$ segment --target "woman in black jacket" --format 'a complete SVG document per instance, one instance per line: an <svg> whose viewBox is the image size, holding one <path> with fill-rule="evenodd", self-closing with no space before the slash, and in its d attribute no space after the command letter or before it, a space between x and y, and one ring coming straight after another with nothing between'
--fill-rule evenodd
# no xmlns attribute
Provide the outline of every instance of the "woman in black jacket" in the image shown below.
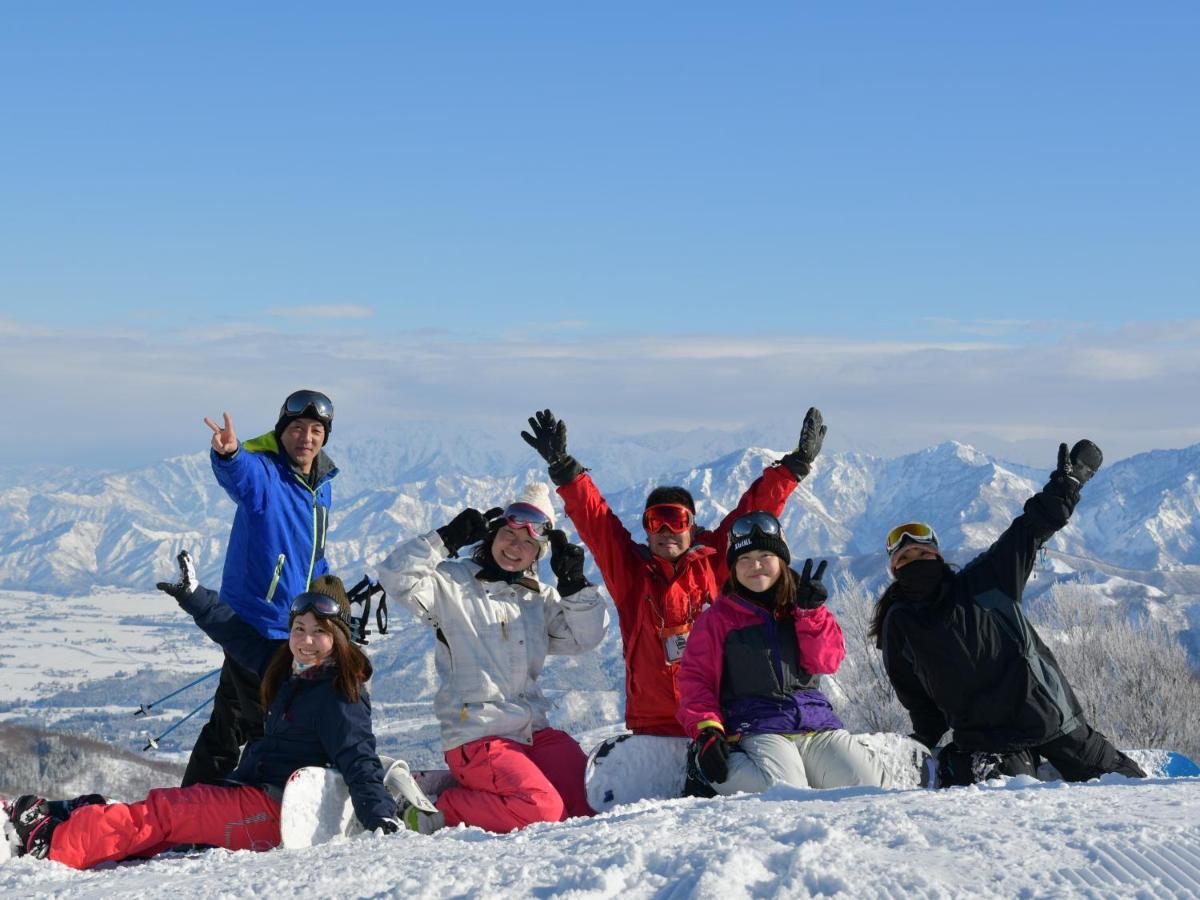
<svg viewBox="0 0 1200 900"><path fill-rule="evenodd" d="M1045 487L1026 502L1023 511L991 546L959 571L949 567L941 557L933 528L917 521L894 528L886 541L894 580L875 605L870 633L883 653L884 665L897 696L910 713L915 738L933 749L949 727L954 740L939 751L939 783L944 786L970 784L996 775L1035 774L1041 756L1050 761L1067 781L1082 781L1110 772L1144 778L1142 770L1086 722L1079 702L1051 652L1022 613L1022 594L1041 546L1066 524L1079 499L1079 490L1101 465L1102 454L1096 445L1084 439L1068 453L1066 443L1060 446L1057 467Z"/></svg>
<svg viewBox="0 0 1200 900"><path fill-rule="evenodd" d="M359 821L368 829L398 830L397 804L383 784L384 773L376 752L369 701L364 685L371 675L371 663L350 639L350 609L343 585L336 576L321 576L291 602L288 641L269 640L243 621L211 591L195 584L187 552L180 554L181 583L160 583L216 642L243 667L260 674L266 716L264 737L248 746L227 782L152 790L143 802L107 804L95 794L62 804L27 794L3 805L19 837L18 854L53 859L75 868L88 868L107 861L152 855L179 844L203 844L235 849L267 850L280 843L280 802L284 785L294 770L308 766L336 767L345 780Z"/></svg>

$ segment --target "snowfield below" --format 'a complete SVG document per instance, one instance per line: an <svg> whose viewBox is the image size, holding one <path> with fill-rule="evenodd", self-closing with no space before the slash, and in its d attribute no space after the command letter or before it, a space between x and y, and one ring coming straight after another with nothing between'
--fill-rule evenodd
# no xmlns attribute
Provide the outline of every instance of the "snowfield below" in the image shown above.
<svg viewBox="0 0 1200 900"><path fill-rule="evenodd" d="M630 805L593 819L538 825L504 837L462 827L432 835L366 835L307 850L232 853L220 850L111 865L85 873L22 857L0 865L0 890L6 896L104 897L242 897L274 895L308 897L737 897L741 896L960 897L1060 896L1174 898L1200 896L1200 778L1129 780L1110 775L1089 784L1041 783L1027 777L935 792L861 788L818 791L779 787L763 795L708 800L686 799Z"/></svg>

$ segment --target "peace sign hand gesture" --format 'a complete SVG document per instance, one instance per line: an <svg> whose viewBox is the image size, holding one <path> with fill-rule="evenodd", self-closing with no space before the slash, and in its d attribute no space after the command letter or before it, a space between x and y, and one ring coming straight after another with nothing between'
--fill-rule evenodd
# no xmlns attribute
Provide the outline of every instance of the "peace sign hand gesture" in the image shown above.
<svg viewBox="0 0 1200 900"><path fill-rule="evenodd" d="M233 428L231 418L227 412L223 412L223 425L219 427L213 419L205 417L204 422L213 432L211 447L217 453L223 456L229 456L238 450L239 443Z"/></svg>

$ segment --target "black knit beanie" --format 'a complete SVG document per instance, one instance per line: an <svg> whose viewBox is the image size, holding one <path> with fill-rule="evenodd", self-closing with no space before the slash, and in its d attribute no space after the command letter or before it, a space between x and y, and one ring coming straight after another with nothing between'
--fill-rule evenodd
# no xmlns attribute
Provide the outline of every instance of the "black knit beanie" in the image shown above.
<svg viewBox="0 0 1200 900"><path fill-rule="evenodd" d="M789 548L781 535L765 535L760 529L756 528L749 535L738 538L731 537L727 553L727 565L732 571L739 556L752 551L768 551L779 557L786 566L791 560Z"/></svg>

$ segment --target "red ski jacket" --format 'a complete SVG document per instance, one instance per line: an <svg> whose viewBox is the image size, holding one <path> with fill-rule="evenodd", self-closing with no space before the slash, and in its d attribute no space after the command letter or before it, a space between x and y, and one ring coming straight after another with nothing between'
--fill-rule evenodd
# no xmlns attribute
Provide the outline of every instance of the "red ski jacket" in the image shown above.
<svg viewBox="0 0 1200 900"><path fill-rule="evenodd" d="M740 515L761 509L778 516L799 480L785 467L778 464L767 467L715 530L697 529L690 549L674 563L651 554L646 545L635 542L586 473L558 489L566 511L594 557L617 610L624 649L626 676L626 726L636 734L683 736L684 731L675 715L679 698L676 682L680 652L669 662L666 644L687 635L700 611L714 600L728 575L726 556L728 529Z"/></svg>

